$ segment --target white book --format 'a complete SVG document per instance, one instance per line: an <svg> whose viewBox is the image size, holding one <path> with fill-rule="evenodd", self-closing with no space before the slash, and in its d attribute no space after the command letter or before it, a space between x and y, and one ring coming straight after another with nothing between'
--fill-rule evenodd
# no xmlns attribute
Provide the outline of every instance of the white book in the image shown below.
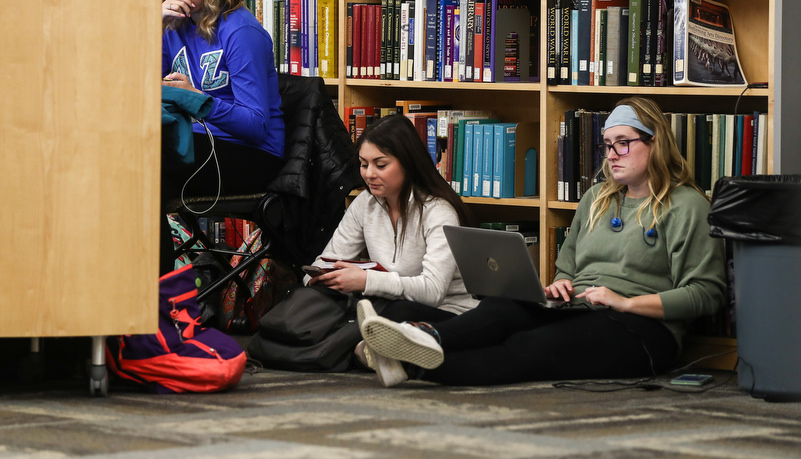
<svg viewBox="0 0 801 459"><path fill-rule="evenodd" d="M458 72L454 71L454 81L458 73L458 82L459 81L465 81L466 57L466 47L465 45L467 41L466 36L466 23L468 6L467 8L468 0L460 0L459 34L459 44L458 67Z"/></svg>
<svg viewBox="0 0 801 459"><path fill-rule="evenodd" d="M721 145L720 140L720 122L721 114L712 114L712 147L711 170L711 182L713 186L720 177L720 149Z"/></svg>
<svg viewBox="0 0 801 459"><path fill-rule="evenodd" d="M766 154L768 142L767 135L767 114L763 113L760 113L758 123L758 135L757 140L758 140L756 156L757 154L757 165L755 174L759 175L767 173L767 161Z"/></svg>
<svg viewBox="0 0 801 459"><path fill-rule="evenodd" d="M724 160L725 169L723 172L723 176L733 176L732 172L734 165L734 146L735 124L735 115L725 115L726 121L726 132L725 147L724 151L725 155L725 162Z"/></svg>
<svg viewBox="0 0 801 459"><path fill-rule="evenodd" d="M275 37L274 8L274 0L262 0L262 20L263 26L270 36L273 41L275 41Z"/></svg>
<svg viewBox="0 0 801 459"><path fill-rule="evenodd" d="M409 79L407 71L408 57L409 27L409 1L404 0L401 5L400 30L400 80L405 81Z"/></svg>

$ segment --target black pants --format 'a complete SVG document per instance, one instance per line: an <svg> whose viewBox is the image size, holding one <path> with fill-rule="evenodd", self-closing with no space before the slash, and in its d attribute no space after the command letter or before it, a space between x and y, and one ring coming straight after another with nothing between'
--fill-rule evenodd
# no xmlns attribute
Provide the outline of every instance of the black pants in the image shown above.
<svg viewBox="0 0 801 459"><path fill-rule="evenodd" d="M476 308L444 321L431 323L439 333L445 353L444 363L436 369L423 372L422 379L449 385L490 385L545 380L616 378L647 376L663 371L675 361L678 346L668 329L657 320L613 311L569 310L548 310L540 307L497 298L486 298Z"/></svg>
<svg viewBox="0 0 801 459"><path fill-rule="evenodd" d="M442 309L436 308L412 301L402 300L395 300L390 302L377 313L382 316L396 322L412 321L433 323L448 320L458 315Z"/></svg>
<svg viewBox="0 0 801 459"><path fill-rule="evenodd" d="M162 203L180 196L182 189L186 183L185 196L216 196L218 183L221 183L221 195L238 195L265 192L270 182L277 176L284 162L277 157L262 150L225 141L215 138L214 145L220 168L219 175L213 158L200 168L211 152L211 145L207 135L194 133L194 147L195 165L180 169L163 169L162 174L162 189L161 193ZM160 254L160 275L173 271L174 266L173 245L169 224L165 216L161 221ZM199 172L193 176L199 167Z"/></svg>

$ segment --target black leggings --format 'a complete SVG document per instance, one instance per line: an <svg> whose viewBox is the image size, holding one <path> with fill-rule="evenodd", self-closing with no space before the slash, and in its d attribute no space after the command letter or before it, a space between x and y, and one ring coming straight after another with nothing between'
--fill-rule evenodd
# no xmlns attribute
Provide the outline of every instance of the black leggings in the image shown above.
<svg viewBox="0 0 801 459"><path fill-rule="evenodd" d="M377 311L379 315L396 322L412 321L425 322L431 323L445 321L458 315L455 313L411 301L403 300L394 300L387 303Z"/></svg>
<svg viewBox="0 0 801 459"><path fill-rule="evenodd" d="M229 142L216 138L214 143L216 154L220 167L220 178L218 179L216 164L213 159L203 166L196 176L191 176L209 156L212 151L208 135L195 133L193 139L194 147L195 165L180 169L163 169L162 174L162 203L180 196L182 188L186 182L185 196L216 196L218 183L221 183L221 195L237 195L252 194L266 191L269 183L275 178L283 165L283 161L274 155L259 149ZM174 266L173 245L169 224L165 216L161 221L160 256L160 275L173 271Z"/></svg>
<svg viewBox="0 0 801 459"><path fill-rule="evenodd" d="M597 311L585 310L548 310L535 305L528 305L498 298L486 298L476 308L444 321L431 323L439 333L445 353L444 363L440 367L422 372L422 379L449 385L492 385L547 380L617 378L651 376L668 368L675 360L678 348L675 340L669 331L660 321L633 314L622 313L610 310Z"/></svg>

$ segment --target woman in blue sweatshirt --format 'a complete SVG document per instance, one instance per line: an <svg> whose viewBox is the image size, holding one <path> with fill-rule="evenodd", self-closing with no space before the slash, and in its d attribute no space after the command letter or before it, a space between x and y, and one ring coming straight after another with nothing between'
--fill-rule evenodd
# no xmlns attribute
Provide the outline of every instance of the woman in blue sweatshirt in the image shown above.
<svg viewBox="0 0 801 459"><path fill-rule="evenodd" d="M254 193L264 191L283 165L285 132L271 37L247 8L244 0L165 0L161 6L163 23L162 72L164 85L204 94L212 98L212 108L202 123L193 123L194 141L194 163L178 168L163 168L162 197L166 200L183 194L187 196L214 196L219 190L226 195ZM212 148L217 154L208 161Z"/></svg>

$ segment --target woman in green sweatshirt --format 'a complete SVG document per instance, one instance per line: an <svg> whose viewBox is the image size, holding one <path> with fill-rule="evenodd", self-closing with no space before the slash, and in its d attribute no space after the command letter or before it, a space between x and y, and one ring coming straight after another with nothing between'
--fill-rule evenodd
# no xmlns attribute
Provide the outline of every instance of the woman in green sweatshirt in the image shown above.
<svg viewBox="0 0 801 459"><path fill-rule="evenodd" d="M682 337L694 318L715 313L725 300L724 259L723 241L711 238L706 219L710 204L706 196L694 184L690 167L679 152L671 129L658 106L649 99L634 97L619 102L604 124L602 152L605 181L592 187L581 199L568 235L557 259L555 281L544 289L549 297L609 307L601 310L577 309L550 309L499 298L485 298L478 307L459 316L437 323L396 323L373 314L369 303L361 303L362 334L372 355L381 360L379 379L388 387L413 377L450 385L482 385L515 383L524 381L652 376L671 367L680 353Z"/></svg>

